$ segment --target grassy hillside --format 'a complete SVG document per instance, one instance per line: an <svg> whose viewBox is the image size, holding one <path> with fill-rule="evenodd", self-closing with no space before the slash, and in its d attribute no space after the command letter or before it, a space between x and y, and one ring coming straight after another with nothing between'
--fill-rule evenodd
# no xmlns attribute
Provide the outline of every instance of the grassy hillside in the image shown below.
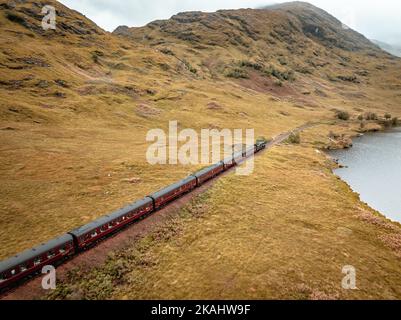
<svg viewBox="0 0 401 320"><path fill-rule="evenodd" d="M376 236L382 234L382 225L369 225L358 218L360 202L341 182L336 181L314 149L328 144L333 132L340 142L361 129L358 117L368 112L400 116L401 82L401 60L386 53L352 30L345 30L337 20L318 9L302 4L258 10L234 10L211 13L181 13L166 21L156 21L143 28L120 28L112 34L105 32L85 17L54 1L45 1L57 8L57 29L45 31L40 28L42 3L2 1L0 5L0 170L1 174L0 239L0 258L4 258L87 222L185 176L197 168L192 166L149 166L145 159L147 130L155 128L167 129L169 120L178 120L180 128L254 128L257 136L271 137L310 121L322 123L302 138L304 144L298 147L279 147L272 155L266 154L257 161L256 175L246 178L228 177L214 187L208 196L199 200L206 209L205 215L182 226L185 230L170 242L162 242L148 252L164 258L147 277L142 272L143 283L130 283L142 269L130 263L128 281L108 294L116 297L151 296L173 297L161 289L174 277L184 277L171 287L176 297L220 297L224 286L229 286L224 297L262 297L270 296L266 288L280 279L278 275L289 272L286 263L279 267L279 260L287 261L303 242L314 246L299 263L300 270L313 260L317 261L305 275L311 276L316 269L320 280L325 272L330 255L321 260L326 250L338 264L343 262L341 257L359 252L357 263L366 263L368 253L376 264L386 258L386 266L378 274L390 279L396 275L398 257ZM259 266L276 268L277 277L269 280L262 271L251 284L245 274L258 274ZM338 227L352 229L351 242L346 242L337 231ZM222 247L221 259L215 258L210 241ZM394 290L386 284L381 292L383 297L395 296ZM338 109L350 115L348 122L337 119ZM377 126L376 121L362 120L365 130ZM366 282L371 281L376 269L368 265ZM289 277L283 285L296 286L300 280ZM340 276L334 265L327 282ZM242 270L237 262L249 261L250 270ZM336 296L335 290L329 290L326 282L320 290ZM206 270L212 260L216 276ZM194 261L203 260L198 269L191 269ZM156 290L144 292L141 287L153 285ZM340 239L338 244L325 248L334 239ZM228 274L221 278L218 273L229 268ZM238 252L232 243L237 243L243 249ZM178 247L183 260L176 260ZM345 253L337 252L341 243ZM316 284L307 283L313 292ZM256 248L263 254L254 256ZM250 195L258 197L258 201L251 200ZM251 247L259 241L261 247Z"/></svg>

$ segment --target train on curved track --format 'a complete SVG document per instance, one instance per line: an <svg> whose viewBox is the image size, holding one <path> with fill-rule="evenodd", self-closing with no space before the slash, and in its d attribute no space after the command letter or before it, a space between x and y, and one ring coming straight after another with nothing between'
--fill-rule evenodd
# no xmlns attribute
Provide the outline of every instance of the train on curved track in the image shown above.
<svg viewBox="0 0 401 320"><path fill-rule="evenodd" d="M0 291L4 290L18 282L41 271L44 265L55 265L60 263L76 254L83 251L109 235L120 230L125 226L138 220L145 216L155 212L174 200L200 186L211 179L244 161L247 158L257 153L266 148L267 141L260 141L254 145L223 160L199 171L178 182L148 196L143 199L105 216L31 249L25 251L7 260L0 262Z"/></svg>

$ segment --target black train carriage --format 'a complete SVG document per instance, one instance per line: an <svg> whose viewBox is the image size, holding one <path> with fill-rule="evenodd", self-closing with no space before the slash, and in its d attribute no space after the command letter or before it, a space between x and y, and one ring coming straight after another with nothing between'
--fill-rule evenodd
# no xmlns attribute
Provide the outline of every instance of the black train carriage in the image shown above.
<svg viewBox="0 0 401 320"><path fill-rule="evenodd" d="M255 145L255 153L256 153L266 148L268 142L265 140L261 141L258 141Z"/></svg>

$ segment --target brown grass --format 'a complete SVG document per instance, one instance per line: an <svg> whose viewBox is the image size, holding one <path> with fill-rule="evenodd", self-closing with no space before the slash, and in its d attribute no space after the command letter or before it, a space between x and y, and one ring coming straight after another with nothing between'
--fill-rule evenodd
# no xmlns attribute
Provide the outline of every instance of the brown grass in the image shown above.
<svg viewBox="0 0 401 320"><path fill-rule="evenodd" d="M74 292L73 286L88 287L91 293L81 292L80 298L166 299L348 299L399 298L400 266L395 249L382 242L380 234L389 234L393 244L398 239L391 235L395 232L374 224L368 224L355 215L360 211L357 197L346 185L331 174L324 155L304 146L289 145L276 148L270 153L266 153L256 159L257 172L249 177L230 175L223 178L205 195L178 214L178 218L155 233L132 245L132 250L118 253L103 267L72 280L73 285L65 284L55 296L66 298ZM357 270L357 290L348 291L341 288L342 268L346 265L353 265ZM104 281L116 284L106 295L100 288ZM109 278L110 268L122 271L123 275ZM102 292L100 296L94 292Z"/></svg>

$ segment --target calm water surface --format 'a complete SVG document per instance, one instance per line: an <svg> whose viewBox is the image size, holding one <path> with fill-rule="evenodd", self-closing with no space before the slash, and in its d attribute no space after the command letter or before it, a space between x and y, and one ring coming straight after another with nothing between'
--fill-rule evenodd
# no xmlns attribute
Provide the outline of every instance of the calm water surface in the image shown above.
<svg viewBox="0 0 401 320"><path fill-rule="evenodd" d="M350 185L354 191L360 194L362 200L389 218L395 221L401 222L401 127L393 130L379 133L368 134L360 138L354 139L354 147L348 150L341 150L331 151L330 155L339 160L339 163L348 167L335 170L335 173Z"/></svg>

